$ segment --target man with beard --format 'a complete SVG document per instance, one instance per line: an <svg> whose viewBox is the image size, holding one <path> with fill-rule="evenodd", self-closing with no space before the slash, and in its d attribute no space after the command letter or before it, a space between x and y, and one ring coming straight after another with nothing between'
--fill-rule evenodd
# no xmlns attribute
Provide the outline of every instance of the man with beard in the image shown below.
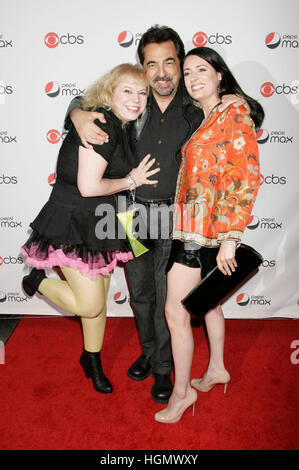
<svg viewBox="0 0 299 470"><path fill-rule="evenodd" d="M151 390L152 399L159 403L167 403L172 391L171 373L173 366L169 333L165 318L166 282L166 268L171 248L172 214L169 206L172 206L181 156L181 146L201 124L203 117L202 111L192 103L181 79L181 62L185 55L184 45L178 34L171 28L164 26L154 26L144 33L138 47L139 59L145 70L151 90L146 111L140 120L130 128L131 140L137 156L137 162L145 155L149 153L155 158L160 170L156 187L152 185L136 188L136 203L144 205L151 223L156 222L150 229L153 248L141 256L127 263L125 269L130 291L131 301L137 324L142 353L128 370L127 375L134 380L143 380L153 373L154 384ZM93 122L97 118L102 120L102 116L96 113L87 113L79 109L74 109L71 114L71 118L81 138L83 144L88 146L88 142L99 145L107 138ZM243 98L227 97L222 109L232 102L237 101L238 106L244 102Z"/></svg>

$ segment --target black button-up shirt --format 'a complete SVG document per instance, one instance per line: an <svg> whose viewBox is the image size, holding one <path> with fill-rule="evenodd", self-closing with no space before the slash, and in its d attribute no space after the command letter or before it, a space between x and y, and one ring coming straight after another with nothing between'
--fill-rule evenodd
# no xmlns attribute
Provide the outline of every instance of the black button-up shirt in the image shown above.
<svg viewBox="0 0 299 470"><path fill-rule="evenodd" d="M186 140L191 127L183 115L183 94L180 86L178 91L166 110L162 113L154 97L151 97L149 119L136 144L136 148L139 162L146 154L150 153L156 159L156 163L160 168L160 172L152 176L151 179L158 180L158 185L143 185L136 189L136 197L151 200L167 199L173 197L175 192L177 177L179 168L175 156L180 147Z"/></svg>

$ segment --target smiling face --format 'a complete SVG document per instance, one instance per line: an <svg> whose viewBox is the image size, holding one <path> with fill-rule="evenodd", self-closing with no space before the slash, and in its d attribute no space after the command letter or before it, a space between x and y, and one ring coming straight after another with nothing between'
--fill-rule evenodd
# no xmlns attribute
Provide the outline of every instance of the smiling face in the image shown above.
<svg viewBox="0 0 299 470"><path fill-rule="evenodd" d="M145 109L147 102L147 86L145 81L129 75L123 76L114 90L112 98L112 108L115 113L122 121L124 123L135 120Z"/></svg>
<svg viewBox="0 0 299 470"><path fill-rule="evenodd" d="M196 101L197 101L203 106L210 107L215 105L219 100L218 91L218 87L221 80L221 73L216 71L207 61L196 55L191 55L186 57L183 68L184 79L186 88L191 97Z"/></svg>
<svg viewBox="0 0 299 470"><path fill-rule="evenodd" d="M175 94L178 87L181 74L180 71L180 64L174 43L171 41L167 41L162 43L151 43L146 46L144 50L144 61L143 65L145 70L148 81L156 98L163 97L168 97L172 98Z"/></svg>

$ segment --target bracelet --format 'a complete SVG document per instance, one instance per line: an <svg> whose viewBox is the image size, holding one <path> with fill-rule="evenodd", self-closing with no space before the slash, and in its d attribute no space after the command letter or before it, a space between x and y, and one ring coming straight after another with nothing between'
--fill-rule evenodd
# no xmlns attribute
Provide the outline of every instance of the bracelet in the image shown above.
<svg viewBox="0 0 299 470"><path fill-rule="evenodd" d="M232 239L225 239L227 240L222 240L221 244L222 243L226 243L232 246L236 247L236 246L238 242Z"/></svg>
<svg viewBox="0 0 299 470"><path fill-rule="evenodd" d="M131 192L135 190L136 188L136 182L133 177L129 174L128 176L127 174L127 180L129 185L129 189Z"/></svg>

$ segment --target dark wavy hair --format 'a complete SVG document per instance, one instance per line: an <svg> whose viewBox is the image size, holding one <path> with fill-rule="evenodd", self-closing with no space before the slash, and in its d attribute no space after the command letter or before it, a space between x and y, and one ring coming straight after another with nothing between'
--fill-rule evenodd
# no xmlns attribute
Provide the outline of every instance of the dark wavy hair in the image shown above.
<svg viewBox="0 0 299 470"><path fill-rule="evenodd" d="M181 64L185 55L185 50L184 45L180 37L177 32L170 28L165 26L154 25L145 32L141 38L138 47L137 51L140 63L143 65L144 63L144 51L145 47L149 44L156 43L161 43L171 41L174 43L179 61Z"/></svg>
<svg viewBox="0 0 299 470"><path fill-rule="evenodd" d="M185 58L191 55L195 55L207 61L216 71L221 73L222 78L219 87L218 93L220 98L224 95L229 94L241 95L245 98L251 109L250 115L255 124L256 129L260 128L264 119L264 111L260 103L245 93L240 86L230 70L221 56L214 50L208 47L200 47L192 49L188 52Z"/></svg>

